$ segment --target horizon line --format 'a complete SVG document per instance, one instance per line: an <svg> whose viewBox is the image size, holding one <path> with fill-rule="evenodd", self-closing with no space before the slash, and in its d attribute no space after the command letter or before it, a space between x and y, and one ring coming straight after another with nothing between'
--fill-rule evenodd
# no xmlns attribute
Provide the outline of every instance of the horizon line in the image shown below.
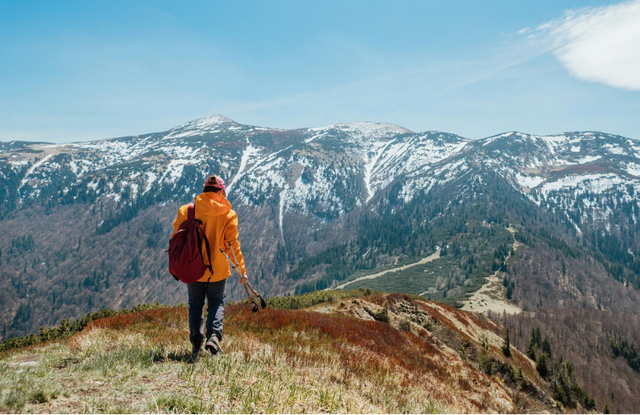
<svg viewBox="0 0 640 415"><path fill-rule="evenodd" d="M263 128L269 130L287 131L319 129L324 129L343 125L366 124L388 125L398 127L407 131L408 134L442 133L456 135L467 140L474 141L486 139L506 134L514 134L518 133L532 136L543 137L575 133L597 133L613 135L620 137L631 139L635 141L640 141L640 138L631 137L599 130L578 130L568 131L546 134L540 134L528 133L516 130L505 131L486 136L474 138L463 136L452 132L437 130L425 130L416 132L396 123L380 121L364 121L338 122L333 124L317 127L302 127L290 128L268 127L250 124L243 124L218 113L211 115L192 119L169 129L142 133L138 134L122 135L100 138L70 141L62 141L58 142L35 139L21 139L7 140L0 138L0 143L21 143L58 145L121 139L126 138L132 138L152 134L166 133L171 131L198 121L214 118L222 118L221 124L225 122L230 122L236 125L248 127Z"/></svg>

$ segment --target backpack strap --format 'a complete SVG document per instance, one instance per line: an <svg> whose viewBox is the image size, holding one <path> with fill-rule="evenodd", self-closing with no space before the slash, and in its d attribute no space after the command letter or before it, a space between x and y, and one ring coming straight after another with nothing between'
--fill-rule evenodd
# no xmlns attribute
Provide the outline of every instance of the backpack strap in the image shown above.
<svg viewBox="0 0 640 415"><path fill-rule="evenodd" d="M201 225L201 222L195 219L195 202L188 204L188 215L187 220L194 220L196 227L202 236L204 240L207 251L209 262L207 266L212 274L213 274L212 264L212 260L210 246L208 239Z"/></svg>
<svg viewBox="0 0 640 415"><path fill-rule="evenodd" d="M197 221L196 224L202 233L207 251L208 256L209 260L209 264L207 266L211 274L207 281L206 280L204 288L206 294L207 292L208 294L208 285L212 276L214 272L212 266L212 260L210 247L208 239L206 235L202 229L200 224Z"/></svg>
<svg viewBox="0 0 640 415"><path fill-rule="evenodd" d="M195 203L191 203L188 205L188 209L187 220L195 220Z"/></svg>
<svg viewBox="0 0 640 415"><path fill-rule="evenodd" d="M209 262L207 266L212 274L213 274L211 253L209 241L200 224L198 224L196 225L202 234L205 244L208 256Z"/></svg>

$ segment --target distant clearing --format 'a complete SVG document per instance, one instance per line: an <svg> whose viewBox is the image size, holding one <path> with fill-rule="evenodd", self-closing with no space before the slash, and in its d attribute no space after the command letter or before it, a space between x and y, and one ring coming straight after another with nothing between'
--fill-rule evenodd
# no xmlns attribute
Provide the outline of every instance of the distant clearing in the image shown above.
<svg viewBox="0 0 640 415"><path fill-rule="evenodd" d="M365 280L371 280L380 277L389 273L402 271L409 268L428 263L439 258L440 258L440 250L437 250L436 252L414 263L390 269L373 274L360 277L348 282L342 284L336 287L336 289L343 289L347 286L354 283Z"/></svg>
<svg viewBox="0 0 640 415"><path fill-rule="evenodd" d="M523 311L515 304L506 299L505 290L500 276L502 272L498 270L488 278L486 283L466 301L464 303L463 310L477 312L486 314L490 311L500 313L505 312L508 314L518 314ZM514 238L513 247L513 252L517 251L522 244ZM511 226L506 229L513 235L515 235L516 230Z"/></svg>
<svg viewBox="0 0 640 415"><path fill-rule="evenodd" d="M488 278L486 283L465 302L462 309L468 311L472 311L486 314L490 311L500 313L505 312L508 314L518 314L523 311L516 305L505 298L504 289L500 275L500 271L498 271Z"/></svg>

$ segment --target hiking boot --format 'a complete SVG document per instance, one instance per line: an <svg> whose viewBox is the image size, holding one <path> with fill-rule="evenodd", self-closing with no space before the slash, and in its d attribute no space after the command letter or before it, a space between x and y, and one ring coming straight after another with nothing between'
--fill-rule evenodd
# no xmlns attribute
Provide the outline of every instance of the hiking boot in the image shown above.
<svg viewBox="0 0 640 415"><path fill-rule="evenodd" d="M201 350L201 345L192 345L192 350L190 360L191 362L195 362L196 361Z"/></svg>
<svg viewBox="0 0 640 415"><path fill-rule="evenodd" d="M221 354L222 354L222 349L221 349L219 340L216 335L212 335L207 341L205 345L205 350L209 351L212 355Z"/></svg>

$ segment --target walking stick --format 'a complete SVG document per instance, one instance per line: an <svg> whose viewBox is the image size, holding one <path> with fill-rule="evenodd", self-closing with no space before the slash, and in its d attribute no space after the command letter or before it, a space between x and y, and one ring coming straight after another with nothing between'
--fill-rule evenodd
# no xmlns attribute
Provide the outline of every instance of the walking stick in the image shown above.
<svg viewBox="0 0 640 415"><path fill-rule="evenodd" d="M266 309L267 305L266 302L260 294L250 285L248 281L247 281L245 285L249 287L254 296L260 300L260 304L263 309ZM228 241L234 260L237 264L239 264L232 245L231 241Z"/></svg>
<svg viewBox="0 0 640 415"><path fill-rule="evenodd" d="M253 304L252 310L254 313L259 311L258 306L255 302L254 298L252 298L246 284L242 284L248 299L249 303ZM219 248L221 253L224 255L239 278L240 274L236 266L231 259L224 251L222 248Z"/></svg>

